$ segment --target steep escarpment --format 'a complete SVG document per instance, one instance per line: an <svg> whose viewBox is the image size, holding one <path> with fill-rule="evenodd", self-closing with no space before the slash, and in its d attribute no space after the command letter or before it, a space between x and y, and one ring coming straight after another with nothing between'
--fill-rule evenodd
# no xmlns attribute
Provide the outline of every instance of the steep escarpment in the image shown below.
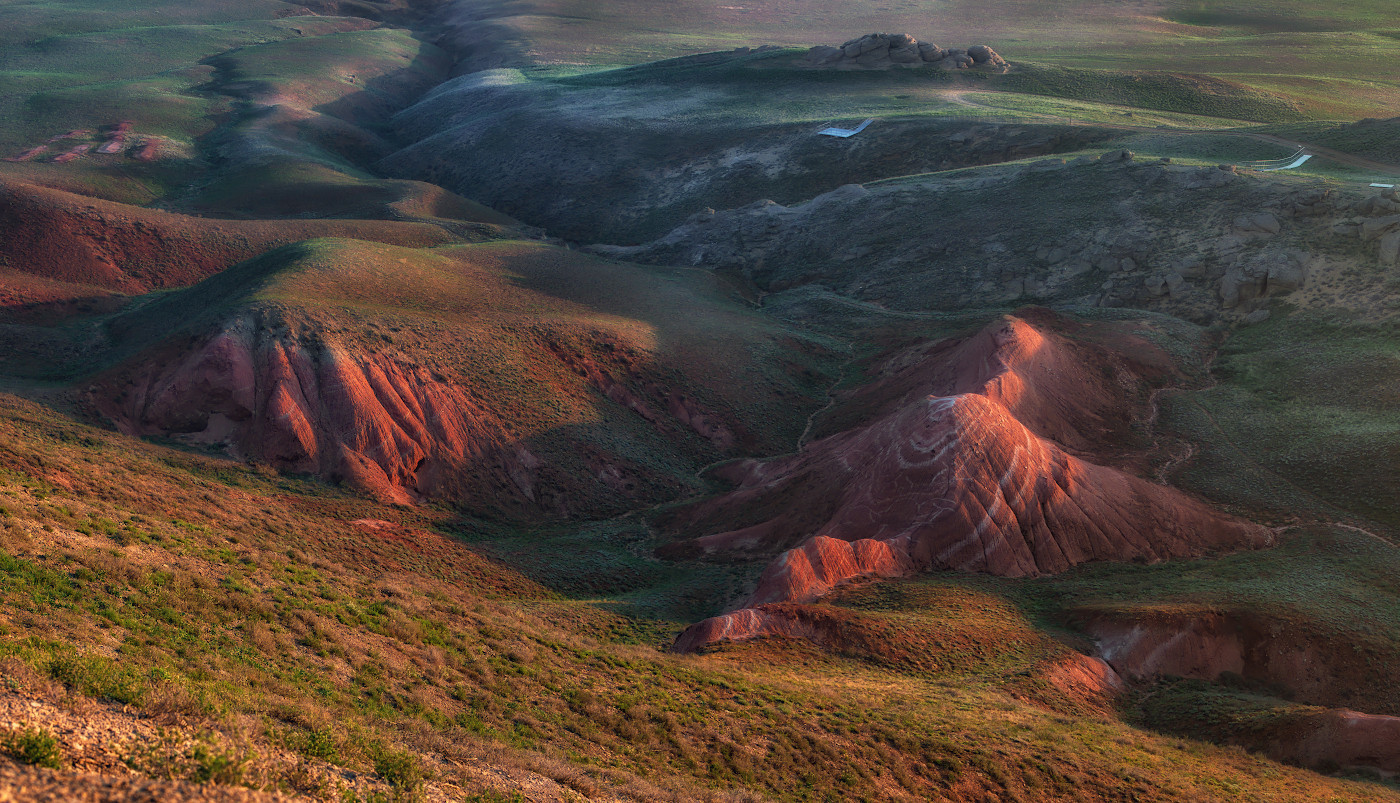
<svg viewBox="0 0 1400 803"><path fill-rule="evenodd" d="M1377 674L1377 667L1395 661L1393 649L1362 634L1338 632L1253 611L1187 610L1160 611L1080 611L1073 614L1083 630L1097 641L1100 655L1122 676L1143 681L1167 676L1212 681L1232 677L1293 701L1335 708L1354 708L1377 714L1400 715L1400 702L1387 676Z"/></svg>
<svg viewBox="0 0 1400 803"><path fill-rule="evenodd" d="M1161 683L1143 699L1141 708L1146 724L1163 731L1245 747L1279 761L1332 773L1340 769L1377 771L1389 774L1400 770L1400 717L1290 702L1254 692L1191 680L1176 679Z"/></svg>
<svg viewBox="0 0 1400 803"><path fill-rule="evenodd" d="M1273 537L1267 529L1216 511L1181 492L1071 455L1054 438L1079 438L1101 420L1090 372L1070 370L1075 356L1059 338L1013 318L942 353L948 366L934 386L953 382L951 394L899 400L889 413L810 443L798 454L774 460L733 463L719 473L736 485L730 492L700 501L670 517L669 524L703 535L668 545L662 554L723 557L760 556L786 550L768 565L741 609L775 602L809 602L850 581L951 569L1020 577L1060 572L1084 562L1109 560L1156 561L1269 545ZM764 626L749 617L695 625L701 634L762 632ZM688 645L704 639L693 632L681 638ZM1026 426L1017 414L1033 422L1043 435Z"/></svg>

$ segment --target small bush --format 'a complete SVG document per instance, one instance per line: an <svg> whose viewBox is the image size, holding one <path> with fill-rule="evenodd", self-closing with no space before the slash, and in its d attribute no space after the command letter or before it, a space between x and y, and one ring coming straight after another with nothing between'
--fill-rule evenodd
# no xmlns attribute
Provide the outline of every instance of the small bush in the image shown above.
<svg viewBox="0 0 1400 803"><path fill-rule="evenodd" d="M320 727L308 732L299 746L299 752L306 757L333 762L338 755L338 749L336 744L334 731L329 727Z"/></svg>
<svg viewBox="0 0 1400 803"><path fill-rule="evenodd" d="M125 704L135 704L141 700L146 690L144 681L134 671L118 666L105 658L68 653L54 656L44 667L48 675L71 689L93 697Z"/></svg>
<svg viewBox="0 0 1400 803"><path fill-rule="evenodd" d="M40 727L30 727L18 732L9 734L0 741L0 749L15 759L25 764L57 769L62 767L62 757L57 740L52 734Z"/></svg>
<svg viewBox="0 0 1400 803"><path fill-rule="evenodd" d="M190 766L187 778L197 783L212 783L224 785L237 785L243 782L248 759L246 755L234 750L226 750L212 744L196 744L190 754Z"/></svg>
<svg viewBox="0 0 1400 803"><path fill-rule="evenodd" d="M399 799L416 799L420 792L425 779L425 775L417 757L413 754L406 751L399 751L385 748L378 751L374 758L375 771L386 781Z"/></svg>

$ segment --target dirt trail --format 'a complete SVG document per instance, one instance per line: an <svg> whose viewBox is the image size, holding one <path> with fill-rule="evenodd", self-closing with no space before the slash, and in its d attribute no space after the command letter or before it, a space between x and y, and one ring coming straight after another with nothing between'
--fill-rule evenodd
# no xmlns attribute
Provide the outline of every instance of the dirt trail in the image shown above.
<svg viewBox="0 0 1400 803"><path fill-rule="evenodd" d="M1304 148L1316 158L1320 158L1358 169L1400 176L1400 165L1384 163L1306 142L1265 133L1223 128L1173 129L1150 126L1139 126L1108 122L1087 122L1070 117L1039 113L1033 113L1035 117L1060 124L1097 127L1166 135L1184 135L1203 134L1235 136L1292 148ZM954 90L943 94L943 98L953 104L992 112L1005 113L1006 109L981 104L967 98L968 90ZM980 93L994 94L994 91L976 90Z"/></svg>

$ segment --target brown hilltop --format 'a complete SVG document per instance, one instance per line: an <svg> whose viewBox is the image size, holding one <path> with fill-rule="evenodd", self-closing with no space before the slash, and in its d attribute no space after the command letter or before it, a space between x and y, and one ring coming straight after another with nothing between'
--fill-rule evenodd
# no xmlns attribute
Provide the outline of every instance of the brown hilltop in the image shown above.
<svg viewBox="0 0 1400 803"><path fill-rule="evenodd" d="M1169 356L1137 335L1117 328L1100 332L1041 308L1030 307L991 323L969 336L919 343L895 350L883 357L867 372L871 381L845 394L813 432L818 435L833 434L895 411L926 396L952 396L975 392L998 401L1031 431L1080 456L1090 455L1099 460L1115 460L1135 447L1132 424L1146 415L1152 385L1170 377L1174 370Z"/></svg>
<svg viewBox="0 0 1400 803"><path fill-rule="evenodd" d="M236 263L281 245L318 237L346 237L406 246L434 246L451 241L455 238L441 227L423 222L342 219L241 221L194 217L122 204L0 178L0 266L8 266L7 292L0 293L0 305L13 306L105 291L133 294L159 289L189 286ZM426 211L442 213L443 199L430 199L428 210L413 197L403 201L406 216ZM451 206L452 213L463 213L466 203Z"/></svg>
<svg viewBox="0 0 1400 803"><path fill-rule="evenodd" d="M796 455L769 461L746 461L725 470L738 487L683 514L693 522L755 521L670 547L673 554L761 554L792 546L769 565L745 606L810 601L851 580L951 569L1018 577L1060 572L1084 562L1106 560L1158 561L1271 543L1268 529L1219 513L1180 492L1071 455L1056 442L1057 438L1092 446L1114 430L1103 426L1113 375L1075 361L1085 353L1020 319L1009 319L945 351L931 384L955 390L954 395L930 395L910 400L894 395L893 409L873 421L813 442ZM697 624L693 629L721 638L766 629L752 614L745 619ZM677 644L695 646L703 639L689 631Z"/></svg>

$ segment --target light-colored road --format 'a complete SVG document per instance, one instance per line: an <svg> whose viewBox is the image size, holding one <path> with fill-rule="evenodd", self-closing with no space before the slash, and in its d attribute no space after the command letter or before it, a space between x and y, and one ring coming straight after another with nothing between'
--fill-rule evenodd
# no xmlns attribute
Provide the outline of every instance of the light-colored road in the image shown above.
<svg viewBox="0 0 1400 803"><path fill-rule="evenodd" d="M1055 123L1116 129L1157 134L1176 135L1206 134L1236 136L1278 145L1289 148L1303 148L1315 157L1346 166L1390 176L1400 176L1400 165L1384 163L1306 142L1264 133L1222 128L1176 129L1140 126L1109 122L1087 122L1073 118L1047 114L1033 114L1038 118ZM953 90L941 95L948 102L967 107L1005 114L1007 109L981 104L967 98L967 90ZM976 90L986 94L987 90Z"/></svg>

